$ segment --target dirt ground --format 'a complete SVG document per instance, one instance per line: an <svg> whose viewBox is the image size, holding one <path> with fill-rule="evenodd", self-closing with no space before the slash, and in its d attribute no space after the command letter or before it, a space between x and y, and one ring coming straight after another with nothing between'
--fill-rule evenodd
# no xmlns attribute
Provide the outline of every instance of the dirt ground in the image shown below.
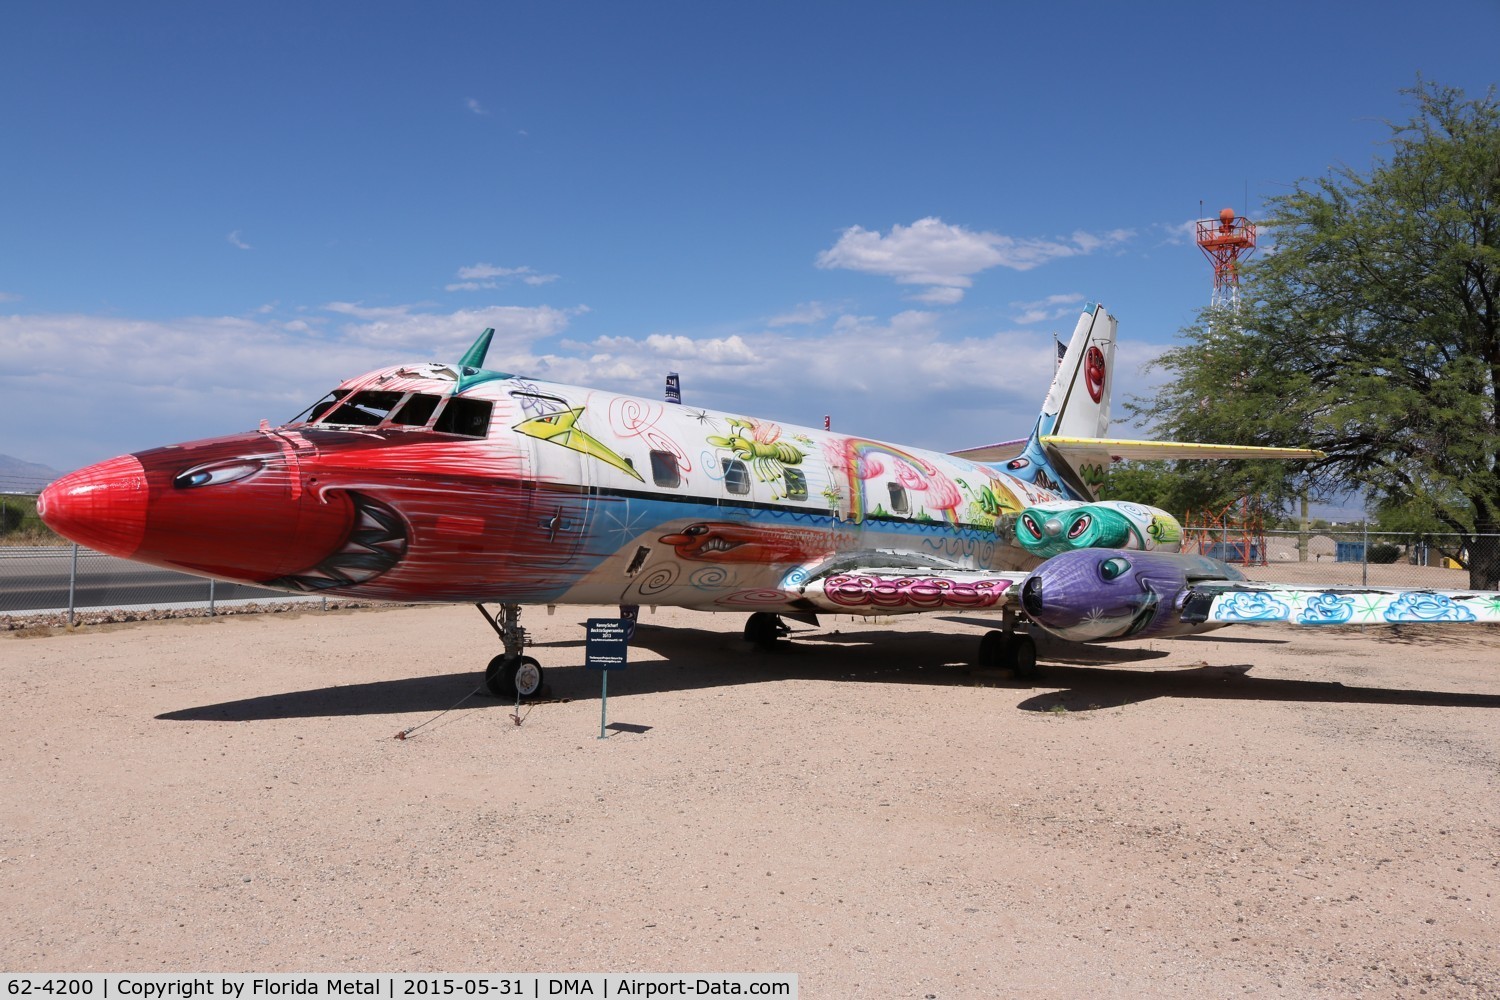
<svg viewBox="0 0 1500 1000"><path fill-rule="evenodd" d="M0 763L0 890L6 902L0 968L11 971L796 971L803 997L1496 997L1500 985L1500 629L1456 626L1317 630L1235 628L1193 639L1042 651L1047 674L1034 686L968 668L984 619L827 620L778 653L754 653L739 637L740 618L674 611L645 614L628 669L609 677L609 738L600 740L600 674L583 669L582 619L611 609L526 610L551 699L521 708L470 695L497 641L472 607L432 607L165 621L0 635L0 675L9 736Z"/></svg>

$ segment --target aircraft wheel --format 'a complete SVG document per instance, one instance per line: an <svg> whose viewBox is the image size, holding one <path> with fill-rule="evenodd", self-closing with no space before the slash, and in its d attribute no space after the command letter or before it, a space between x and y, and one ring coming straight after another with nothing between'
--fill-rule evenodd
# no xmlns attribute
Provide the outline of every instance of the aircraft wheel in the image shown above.
<svg viewBox="0 0 1500 1000"><path fill-rule="evenodd" d="M1033 638L1026 634L1017 634L1009 651L1009 658L1016 677L1029 680L1037 677L1040 672L1037 660L1037 648Z"/></svg>
<svg viewBox="0 0 1500 1000"><path fill-rule="evenodd" d="M501 654L494 657L487 666L485 677L487 687L495 697L510 700L525 700L537 695L542 685L543 671L538 661L532 657Z"/></svg>
<svg viewBox="0 0 1500 1000"><path fill-rule="evenodd" d="M768 612L756 612L749 616L744 631L744 638L758 649L769 650L775 647L779 639L789 634L790 630L777 614Z"/></svg>
<svg viewBox="0 0 1500 1000"><path fill-rule="evenodd" d="M984 634L980 640L976 660L977 668L988 670L1004 667L1008 649L1008 644L1006 634L999 630L992 630Z"/></svg>

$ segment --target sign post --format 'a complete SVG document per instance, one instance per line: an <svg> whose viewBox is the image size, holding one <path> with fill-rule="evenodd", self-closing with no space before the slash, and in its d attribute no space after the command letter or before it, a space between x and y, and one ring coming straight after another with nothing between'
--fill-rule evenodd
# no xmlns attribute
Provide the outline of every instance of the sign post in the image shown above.
<svg viewBox="0 0 1500 1000"><path fill-rule="evenodd" d="M624 669L627 664L629 626L626 620L591 618L586 621L586 668L601 670L601 721L599 739L606 739L607 701L607 680L609 671Z"/></svg>

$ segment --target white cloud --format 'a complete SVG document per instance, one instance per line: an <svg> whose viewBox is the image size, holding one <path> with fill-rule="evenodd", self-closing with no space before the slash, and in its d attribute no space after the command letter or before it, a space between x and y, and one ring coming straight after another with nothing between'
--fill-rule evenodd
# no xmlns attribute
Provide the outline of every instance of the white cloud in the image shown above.
<svg viewBox="0 0 1500 1000"><path fill-rule="evenodd" d="M1161 234L1161 243L1169 245L1182 245L1194 243L1196 239L1196 220L1191 220L1175 223L1157 223L1152 228Z"/></svg>
<svg viewBox="0 0 1500 1000"><path fill-rule="evenodd" d="M486 115L489 113L476 98L470 97L466 99L465 104L468 110L477 115Z"/></svg>
<svg viewBox="0 0 1500 1000"><path fill-rule="evenodd" d="M455 361L485 326L497 328L486 366L535 378L659 397L666 371L681 371L688 404L760 416L780 423L819 426L826 412L843 431L930 447L962 447L1025 434L1039 407L1056 361L1052 340L1034 332L951 333L944 309L911 309L885 318L830 312L820 320L697 337L681 332L568 338L587 308L493 306L437 311L431 305L334 302L313 310L290 307L243 317L187 317L164 322L78 315L0 316L0 424L25 429L10 451L66 468L149 446L253 428L261 418L284 421L343 379L386 365L414 361ZM1062 308L1072 296L1056 295L1036 305Z"/></svg>
<svg viewBox="0 0 1500 1000"><path fill-rule="evenodd" d="M1077 247L1082 254L1089 254L1101 249L1112 247L1129 240L1134 237L1136 231L1129 229L1116 229L1096 234L1076 229L1070 238Z"/></svg>
<svg viewBox="0 0 1500 1000"><path fill-rule="evenodd" d="M254 248L241 238L241 230L236 230L229 233L226 238L231 245L241 250L251 250Z"/></svg>
<svg viewBox="0 0 1500 1000"><path fill-rule="evenodd" d="M22 297L18 294L0 291L0 303L13 302L20 301Z"/></svg>
<svg viewBox="0 0 1500 1000"><path fill-rule="evenodd" d="M681 335L652 334L643 339L624 337L600 337L586 345L608 353L594 355L595 359L626 355L642 356L679 363L701 361L723 365L744 365L761 363L759 357L739 334L721 338L696 339Z"/></svg>
<svg viewBox="0 0 1500 1000"><path fill-rule="evenodd" d="M260 419L283 422L341 380L381 367L408 361L456 361L485 326L497 331L487 364L502 371L535 372L545 366L534 352L536 342L564 330L586 307L486 307L443 313L424 312L414 305L374 309L350 303L331 303L328 312L347 321L328 325L329 315L273 316L257 310L248 317L185 317L162 321L75 314L0 315L0 423L25 429L9 449L67 469L140 448L254 428Z"/></svg>
<svg viewBox="0 0 1500 1000"><path fill-rule="evenodd" d="M409 305L400 305L384 307L366 307L361 303L335 302L326 303L321 308L327 311L368 320L387 319L406 315L413 307Z"/></svg>
<svg viewBox="0 0 1500 1000"><path fill-rule="evenodd" d="M790 312L778 315L767 321L768 326L774 328L795 325L808 325L821 321L827 317L827 309L821 302L799 303Z"/></svg>
<svg viewBox="0 0 1500 1000"><path fill-rule="evenodd" d="M562 309L551 307L490 306L447 313L393 312L389 315L359 317L370 322L344 325L339 332L346 340L366 345L405 349L408 353L419 352L433 359L442 359L444 350L456 358L482 329L493 326L497 332L496 340L514 346L525 345L564 332L572 317L588 312L585 306Z"/></svg>
<svg viewBox="0 0 1500 1000"><path fill-rule="evenodd" d="M929 286L913 298L933 304L952 304L961 300L965 289L972 287L972 275L997 266L1024 271L1058 258L1090 253L1130 239L1134 231L1119 229L1097 234L1078 230L1066 239L1018 238L991 232L978 232L945 223L937 217L926 217L908 226L894 225L888 235L854 226L844 230L836 244L818 256L817 265L823 268L840 268L890 276L900 283Z"/></svg>
<svg viewBox="0 0 1500 1000"><path fill-rule="evenodd" d="M937 305L949 305L957 303L963 298L964 292L963 288L934 285L921 292L910 297L915 301Z"/></svg>
<svg viewBox="0 0 1500 1000"><path fill-rule="evenodd" d="M1023 325L1062 318L1074 314L1079 304L1085 301L1085 296L1077 293L1051 295L1041 300L1026 302L1012 302L1011 306L1021 310L1021 314L1014 318L1013 322Z"/></svg>
<svg viewBox="0 0 1500 1000"><path fill-rule="evenodd" d="M501 282L494 279L517 279L528 285L539 286L558 280L559 275L539 273L529 266L524 266L512 268L500 267L486 263L479 263L458 269L457 276L463 280L445 285L445 291L464 291L485 290L498 288Z"/></svg>

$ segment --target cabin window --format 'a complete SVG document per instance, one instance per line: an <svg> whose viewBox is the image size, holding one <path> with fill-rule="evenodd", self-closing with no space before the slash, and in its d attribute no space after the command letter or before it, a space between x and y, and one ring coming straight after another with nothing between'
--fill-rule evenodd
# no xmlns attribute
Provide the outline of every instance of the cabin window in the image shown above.
<svg viewBox="0 0 1500 1000"><path fill-rule="evenodd" d="M492 407L491 401L461 397L454 397L449 399L434 425L434 430L470 437L486 437L488 432Z"/></svg>
<svg viewBox="0 0 1500 1000"><path fill-rule="evenodd" d="M376 426L384 420L401 400L403 393L378 390L364 390L352 395L321 422L328 424L363 426Z"/></svg>
<svg viewBox="0 0 1500 1000"><path fill-rule="evenodd" d="M653 481L657 486L675 488L681 485L680 466L676 455L670 452L658 450L653 450L649 452Z"/></svg>
<svg viewBox="0 0 1500 1000"><path fill-rule="evenodd" d="M425 426L432 416L442 398L436 395L421 393L413 393L391 418L393 424L418 427Z"/></svg>
<svg viewBox="0 0 1500 1000"><path fill-rule="evenodd" d="M901 514L908 513L910 508L905 487L896 483L889 483L890 513Z"/></svg>
<svg viewBox="0 0 1500 1000"><path fill-rule="evenodd" d="M807 483L805 475L801 470L786 467L785 472L786 491L788 499L805 500L808 496Z"/></svg>
<svg viewBox="0 0 1500 1000"><path fill-rule="evenodd" d="M748 470L744 462L738 459L722 458L721 463L724 475L724 484L729 493L742 495L748 494L750 490L750 483Z"/></svg>

